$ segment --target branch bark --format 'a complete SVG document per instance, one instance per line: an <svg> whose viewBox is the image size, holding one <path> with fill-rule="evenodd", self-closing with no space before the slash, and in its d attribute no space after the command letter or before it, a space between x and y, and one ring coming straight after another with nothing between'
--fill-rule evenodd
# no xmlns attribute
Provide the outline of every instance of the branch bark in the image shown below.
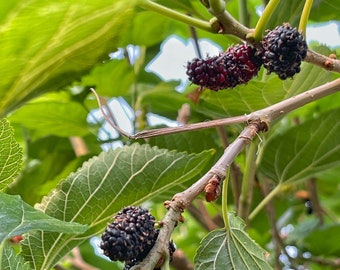
<svg viewBox="0 0 340 270"><path fill-rule="evenodd" d="M226 169L230 166L234 159L255 136L261 131L265 131L267 129L260 120L251 122L248 126L247 125L234 142L229 145L225 150L224 153L212 168L202 177L190 187L184 191L175 195L171 201L167 202L168 211L162 221L163 226L160 232L156 243L146 258L140 263L132 268L130 270L148 270L148 269L152 270L157 263L168 251L168 244L173 231L181 217L181 214L188 205L202 192L209 181L215 174L222 180L224 180L226 175Z"/></svg>

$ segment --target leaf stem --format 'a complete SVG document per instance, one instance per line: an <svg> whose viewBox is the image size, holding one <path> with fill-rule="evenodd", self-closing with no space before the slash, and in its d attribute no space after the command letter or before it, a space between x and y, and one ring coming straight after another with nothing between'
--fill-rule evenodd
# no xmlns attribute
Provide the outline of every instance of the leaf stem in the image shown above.
<svg viewBox="0 0 340 270"><path fill-rule="evenodd" d="M313 4L313 0L306 0L301 16L298 29L303 35L305 38L306 36L306 29L310 12Z"/></svg>
<svg viewBox="0 0 340 270"><path fill-rule="evenodd" d="M228 194L228 188L230 172L230 167L228 167L226 171L226 176L224 182L223 180L222 197L222 214L225 227L225 230L229 232L230 228L228 216L227 198Z"/></svg>
<svg viewBox="0 0 340 270"><path fill-rule="evenodd" d="M145 9L153 11L173 19L184 23L203 30L213 33L217 33L216 29L213 28L210 23L202 20L191 17L192 16L185 15L179 12L169 8L161 5L149 0L140 0L138 5Z"/></svg>
<svg viewBox="0 0 340 270"><path fill-rule="evenodd" d="M280 1L281 0L270 0L270 1L266 7L265 8L260 18L259 19L255 28L254 35L254 39L255 41L259 41L262 40L262 36L265 28L270 18L277 6Z"/></svg>
<svg viewBox="0 0 340 270"><path fill-rule="evenodd" d="M268 202L272 200L276 195L280 193L284 185L281 183L279 183L266 197L262 200L252 212L249 216L248 219L250 220L254 219L257 214L266 206Z"/></svg>

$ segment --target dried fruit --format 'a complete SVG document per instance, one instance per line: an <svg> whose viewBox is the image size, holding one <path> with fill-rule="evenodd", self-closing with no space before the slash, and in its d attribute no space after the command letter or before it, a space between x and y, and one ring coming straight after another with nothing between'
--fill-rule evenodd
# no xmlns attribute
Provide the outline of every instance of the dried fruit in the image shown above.
<svg viewBox="0 0 340 270"><path fill-rule="evenodd" d="M187 63L187 69L186 73L192 83L208 88L212 90L216 91L228 88L232 88L240 84L244 84L257 74L262 64L260 57L255 54L256 50L252 47L248 45L243 44L233 47L229 47L225 52L213 57L208 57L205 59L196 58Z"/></svg>
<svg viewBox="0 0 340 270"><path fill-rule="evenodd" d="M113 222L108 225L105 231L102 235L102 240L99 247L103 250L104 254L114 261L125 261L126 264L134 265L143 260L154 245L158 235L159 230L154 228L155 219L148 210L139 207L129 206L119 212L114 218Z"/></svg>
<svg viewBox="0 0 340 270"><path fill-rule="evenodd" d="M269 74L273 72L277 74L280 79L284 80L288 78L292 78L295 74L300 72L300 65L302 60L304 60L307 54L307 44L303 36L296 28L292 28L289 23L286 23L281 26L277 26L274 30L268 32L261 42L262 50L258 53L262 58L263 64Z"/></svg>

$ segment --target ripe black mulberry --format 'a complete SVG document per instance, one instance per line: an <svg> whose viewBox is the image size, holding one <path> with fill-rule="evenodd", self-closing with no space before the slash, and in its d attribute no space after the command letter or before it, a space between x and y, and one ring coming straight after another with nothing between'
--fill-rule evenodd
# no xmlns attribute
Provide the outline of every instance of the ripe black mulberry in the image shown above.
<svg viewBox="0 0 340 270"><path fill-rule="evenodd" d="M296 28L292 28L289 23L286 23L281 26L277 26L274 30L268 32L261 42L262 49L259 54L262 56L263 65L267 70L268 75L273 72L277 74L280 79L284 80L288 78L292 78L295 74L300 72L300 64L305 58L307 54L307 44L303 36Z"/></svg>
<svg viewBox="0 0 340 270"><path fill-rule="evenodd" d="M148 210L139 207L129 206L118 212L114 218L113 222L107 225L105 232L101 236L102 240L100 244L100 247L103 251L105 255L114 261L123 261L128 265L134 265L143 260L149 252L155 243L159 232L159 230L154 228L155 219Z"/></svg>
<svg viewBox="0 0 340 270"><path fill-rule="evenodd" d="M186 73L192 83L199 85L203 88L207 88L216 91L228 88L232 88L240 84L244 84L257 74L262 64L261 59L256 53L256 49L248 45L243 44L233 47L229 47L225 52L221 53L217 56L212 57L208 57L205 59L194 58L192 61L187 63L187 69Z"/></svg>

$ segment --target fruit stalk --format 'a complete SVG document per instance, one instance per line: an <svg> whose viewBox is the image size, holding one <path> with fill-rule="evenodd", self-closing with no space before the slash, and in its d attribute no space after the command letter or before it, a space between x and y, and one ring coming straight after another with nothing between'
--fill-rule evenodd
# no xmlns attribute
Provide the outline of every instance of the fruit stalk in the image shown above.
<svg viewBox="0 0 340 270"><path fill-rule="evenodd" d="M306 0L301 16L298 29L302 34L305 38L306 36L306 29L310 12L313 4L313 0Z"/></svg>

